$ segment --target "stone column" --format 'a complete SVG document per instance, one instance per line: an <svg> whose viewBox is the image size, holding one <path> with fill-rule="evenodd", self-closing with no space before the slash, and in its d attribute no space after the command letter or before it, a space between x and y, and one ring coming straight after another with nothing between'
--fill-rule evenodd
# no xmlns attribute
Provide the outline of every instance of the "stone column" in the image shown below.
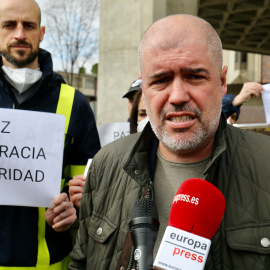
<svg viewBox="0 0 270 270"><path fill-rule="evenodd" d="M197 0L113 0L100 0L100 25L99 56L97 102L97 125L100 125L112 122L120 122L127 121L128 115L127 104L127 100L121 98L128 90L132 82L138 78L139 68L138 54L137 51L139 41L144 31L155 21L165 16L172 14L180 13L197 14Z"/></svg>

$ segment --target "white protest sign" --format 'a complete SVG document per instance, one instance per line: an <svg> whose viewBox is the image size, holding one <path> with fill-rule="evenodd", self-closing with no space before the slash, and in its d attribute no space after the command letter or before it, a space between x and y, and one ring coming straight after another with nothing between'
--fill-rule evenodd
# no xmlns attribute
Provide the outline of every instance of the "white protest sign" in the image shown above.
<svg viewBox="0 0 270 270"><path fill-rule="evenodd" d="M98 131L100 140L101 146L102 147L107 144L115 140L128 135L130 134L130 123L128 122L121 122L117 123L111 123L103 125L98 127Z"/></svg>
<svg viewBox="0 0 270 270"><path fill-rule="evenodd" d="M63 150L65 122L65 117L57 114L7 109L0 109L0 205L13 205L39 207L50 207L54 198L60 193L62 173Z"/></svg>
<svg viewBox="0 0 270 270"><path fill-rule="evenodd" d="M264 84L263 86L264 90L262 94L262 98L265 112L266 120L267 124L270 124L270 84Z"/></svg>
<svg viewBox="0 0 270 270"><path fill-rule="evenodd" d="M92 162L92 159L88 159L88 161L84 171L84 176L87 176L88 171Z"/></svg>

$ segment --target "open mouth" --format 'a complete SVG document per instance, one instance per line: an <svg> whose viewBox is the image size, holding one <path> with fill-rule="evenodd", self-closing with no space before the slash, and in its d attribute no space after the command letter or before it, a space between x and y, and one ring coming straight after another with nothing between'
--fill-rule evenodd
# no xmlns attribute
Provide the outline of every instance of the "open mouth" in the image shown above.
<svg viewBox="0 0 270 270"><path fill-rule="evenodd" d="M173 117L169 118L170 121L175 122L184 122L194 119L194 117L189 116L185 115L183 116Z"/></svg>

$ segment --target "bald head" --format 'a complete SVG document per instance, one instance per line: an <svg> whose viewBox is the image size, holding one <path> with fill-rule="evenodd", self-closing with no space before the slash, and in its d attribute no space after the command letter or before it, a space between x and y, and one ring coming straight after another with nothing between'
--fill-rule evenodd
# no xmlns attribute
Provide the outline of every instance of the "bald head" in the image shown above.
<svg viewBox="0 0 270 270"><path fill-rule="evenodd" d="M5 13L10 11L15 8L18 12L18 14L21 12L25 12L25 10L31 10L36 17L39 23L40 26L41 22L41 11L39 6L36 1L32 0L7 0L3 1L0 1L0 13L1 11L5 12Z"/></svg>
<svg viewBox="0 0 270 270"><path fill-rule="evenodd" d="M35 0L34 2L36 5L38 9L39 23L40 26L41 24L41 10L37 2Z"/></svg>
<svg viewBox="0 0 270 270"><path fill-rule="evenodd" d="M141 69L143 73L143 60L145 52L150 49L172 49L176 48L193 43L200 45L200 44L207 45L210 59L217 68L221 73L222 67L222 45L220 39L218 35L214 29L209 23L202 19L192 15L182 14L174 15L163 18L154 23L145 31L139 44L139 57Z"/></svg>
<svg viewBox="0 0 270 270"><path fill-rule="evenodd" d="M33 5L37 13L39 20L39 25L41 25L41 10L38 4L35 0L25 0L28 1L32 2Z"/></svg>
<svg viewBox="0 0 270 270"><path fill-rule="evenodd" d="M2 57L3 64L12 68L21 68L25 67L35 69L38 67L38 62L39 44L43 39L45 32L45 27L40 26L40 19L41 21L39 5L33 0L7 0L3 1L0 1L0 50Z"/></svg>

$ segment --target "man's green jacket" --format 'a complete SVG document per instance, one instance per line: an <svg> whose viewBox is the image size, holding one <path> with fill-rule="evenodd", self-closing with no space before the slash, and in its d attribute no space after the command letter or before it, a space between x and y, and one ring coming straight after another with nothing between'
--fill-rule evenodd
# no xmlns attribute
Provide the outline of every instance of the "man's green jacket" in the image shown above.
<svg viewBox="0 0 270 270"><path fill-rule="evenodd" d="M205 270L270 270L270 137L264 135L227 125L223 114L215 139L214 147L211 158L204 172L205 179L215 185L225 195L226 205L225 213L221 224L213 239ZM86 182L84 193L81 201L80 216L80 227L76 244L70 255L72 261L68 269L94 269L98 270L133 269L131 251L129 231L129 224L130 214L134 201L145 196L152 198L154 192L152 186L153 180L154 162L156 154L157 140L148 123L142 134L134 134L118 140L102 148L93 160Z"/></svg>

